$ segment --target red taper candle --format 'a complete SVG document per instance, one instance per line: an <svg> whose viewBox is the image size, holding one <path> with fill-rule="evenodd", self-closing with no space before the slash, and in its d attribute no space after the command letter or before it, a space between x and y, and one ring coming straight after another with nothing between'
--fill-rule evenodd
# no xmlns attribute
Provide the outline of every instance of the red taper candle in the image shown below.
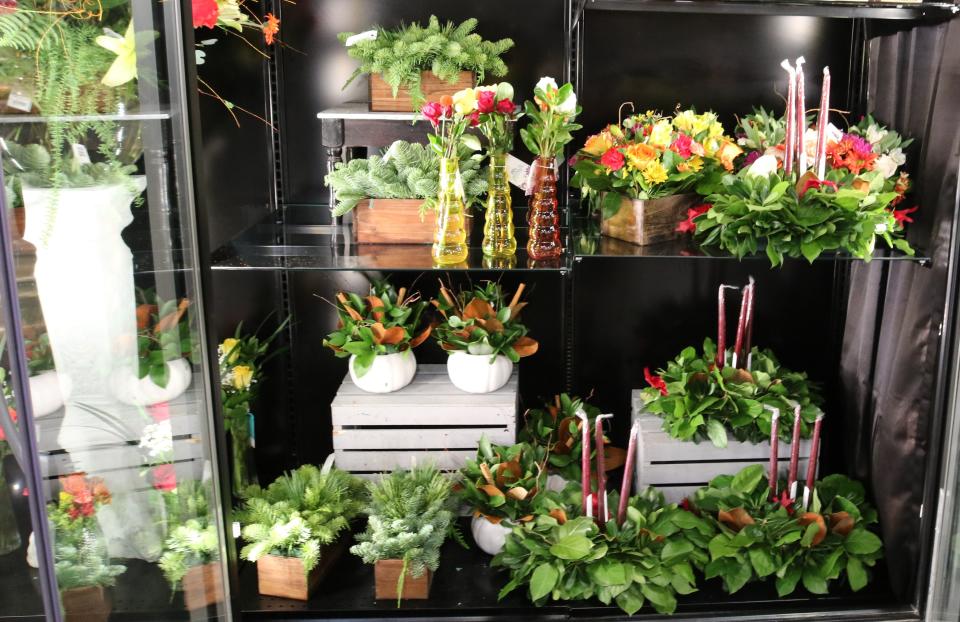
<svg viewBox="0 0 960 622"><path fill-rule="evenodd" d="M590 428L587 414L581 409L576 412L576 416L581 419L582 445L582 455L581 459L582 477L582 513L586 517L589 507L589 496L591 492L591 465Z"/></svg>
<svg viewBox="0 0 960 622"><path fill-rule="evenodd" d="M639 428L639 422L634 422L633 426L631 427L620 495L616 519L618 526L622 526L624 521L634 473L637 440Z"/></svg>
<svg viewBox="0 0 960 622"><path fill-rule="evenodd" d="M808 459L806 481L806 485L804 493L804 508L806 508L810 497L812 494L814 487L817 468L821 430L823 415L821 414L816 418L812 435L810 447L810 455Z"/></svg>
<svg viewBox="0 0 960 622"><path fill-rule="evenodd" d="M749 286L744 286L742 290L741 304L732 362L734 367L739 368L744 366L744 362L742 358L742 353L744 334L746 326L746 321L747 309L749 302Z"/></svg>
<svg viewBox="0 0 960 622"><path fill-rule="evenodd" d="M815 159L816 174L819 179L823 179L825 175L826 161L827 132L828 122L831 78L828 66L823 68L823 78L821 90L821 98L817 128L817 145Z"/></svg>
<svg viewBox="0 0 960 622"><path fill-rule="evenodd" d="M612 417L611 413L603 415L598 415L595 421L595 439L597 458L597 522L602 525L607 521L606 494L606 476L603 425L603 420Z"/></svg>
<svg viewBox="0 0 960 622"><path fill-rule="evenodd" d="M772 412L771 419L770 448L769 473L769 484L772 496L776 498L778 490L778 456L779 436L778 431L780 411L778 408L770 407Z"/></svg>
<svg viewBox="0 0 960 622"><path fill-rule="evenodd" d="M791 454L787 482L787 489L788 493L792 499L796 499L796 481L798 469L801 431L801 416L800 414L801 408L798 403L794 409L794 425L791 443Z"/></svg>
<svg viewBox="0 0 960 622"><path fill-rule="evenodd" d="M745 333L744 338L744 349L743 358L745 367L749 370L751 366L751 361L750 356L752 345L752 328L754 320L755 296L755 280L750 276L748 289L749 291L749 298L747 308Z"/></svg>
<svg viewBox="0 0 960 622"><path fill-rule="evenodd" d="M726 335L725 290L726 286L721 284L718 289L718 327L717 344L716 365L718 369L722 369L725 365Z"/></svg>
<svg viewBox="0 0 960 622"><path fill-rule="evenodd" d="M807 169L807 159L804 141L806 127L805 104L805 80L802 66L806 60L801 56L796 61L796 96L797 100L796 115L797 123L796 127L797 137L797 169L798 175L803 175Z"/></svg>
<svg viewBox="0 0 960 622"><path fill-rule="evenodd" d="M785 117L786 125L784 151L784 171L788 176L792 173L794 166L794 160L796 153L796 148L795 144L796 134L794 127L795 122L796 96L796 71L790 64L788 60L784 59L780 65L788 72L788 84Z"/></svg>

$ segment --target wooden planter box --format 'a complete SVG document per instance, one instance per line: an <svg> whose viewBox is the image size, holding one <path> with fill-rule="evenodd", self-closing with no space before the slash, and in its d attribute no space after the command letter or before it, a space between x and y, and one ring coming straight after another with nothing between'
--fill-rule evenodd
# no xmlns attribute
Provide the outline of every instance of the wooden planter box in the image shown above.
<svg viewBox="0 0 960 622"><path fill-rule="evenodd" d="M318 564L308 574L304 572L301 558L267 555L257 561L258 589L260 594L304 601L308 600L313 591L328 573L330 568L339 560L346 546L346 535L333 544L322 547Z"/></svg>
<svg viewBox="0 0 960 622"><path fill-rule="evenodd" d="M662 429L663 421L660 417L647 413L638 388L632 392L632 421L640 421L635 472L635 490L639 492L650 486L654 486L664 493L667 503L678 503L717 476L725 474L734 474L743 468L755 464L769 465L770 442L754 444L731 440L726 448L718 448L708 441L697 443L675 439ZM810 449L810 440L801 440L798 474L799 483L798 496L802 491ZM790 444L781 441L778 451L781 478L786 476L790 458ZM792 426L792 412L789 418Z"/></svg>
<svg viewBox="0 0 960 622"><path fill-rule="evenodd" d="M188 570L183 579L184 600L186 609L191 610L204 609L211 605L224 601L224 596L220 564L212 562L207 564L192 567Z"/></svg>
<svg viewBox="0 0 960 622"><path fill-rule="evenodd" d="M429 595L433 573L428 569L424 574L417 578L413 577L408 570L404 580L403 593L398 595L397 590L397 584L403 568L403 561L398 559L376 561L375 568L375 596L376 600L387 599L392 600L403 599L407 600L418 599L428 599Z"/></svg>
<svg viewBox="0 0 960 622"><path fill-rule="evenodd" d="M398 91L397 98L393 97L392 88L385 82L380 74L370 74L370 110L377 112L417 112L418 108L414 104L408 89L402 88ZM474 73L467 71L461 71L456 82L452 84L438 78L432 72L426 71L421 73L421 89L427 101L438 101L442 95L452 95L460 90L474 86Z"/></svg>
<svg viewBox="0 0 960 622"><path fill-rule="evenodd" d="M359 244L432 244L436 223L436 213L432 210L425 213L421 219L419 210L424 201L420 199L366 199L357 204L353 211L355 240ZM472 216L467 214L465 224L468 245L470 241L472 226Z"/></svg>
<svg viewBox="0 0 960 622"><path fill-rule="evenodd" d="M676 231L676 226L687 218L687 209L693 207L700 199L698 195L690 193L649 200L633 200L623 196L619 210L612 218L603 218L601 228L603 235L643 246L676 239L679 235Z"/></svg>
<svg viewBox="0 0 960 622"><path fill-rule="evenodd" d="M65 622L106 622L109 618L112 608L109 593L104 586L91 586L89 587L75 588L63 591L61 595L61 600L63 605L64 617Z"/></svg>
<svg viewBox="0 0 960 622"><path fill-rule="evenodd" d="M365 392L354 385L348 374L344 379L332 404L333 444L337 467L360 476L370 477L399 468L410 468L412 458L418 465L431 461L444 471L453 471L462 467L467 459L475 457L477 444L484 435L494 444L511 444L515 442L516 427L518 374L516 370L506 385L497 391L485 394L469 394L459 390L450 383L445 365L427 365L421 364L413 381L401 390L391 393L378 394Z"/></svg>

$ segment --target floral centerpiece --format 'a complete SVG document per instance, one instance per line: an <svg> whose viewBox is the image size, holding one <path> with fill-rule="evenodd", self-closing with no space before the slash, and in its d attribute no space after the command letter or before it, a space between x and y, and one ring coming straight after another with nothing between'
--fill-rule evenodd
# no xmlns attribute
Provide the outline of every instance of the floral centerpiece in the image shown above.
<svg viewBox="0 0 960 622"><path fill-rule="evenodd" d="M186 607L191 611L223 600L222 575L218 562L220 542L216 524L212 517L209 501L209 482L186 480L164 494L167 515L168 533L158 565L174 591L183 590Z"/></svg>

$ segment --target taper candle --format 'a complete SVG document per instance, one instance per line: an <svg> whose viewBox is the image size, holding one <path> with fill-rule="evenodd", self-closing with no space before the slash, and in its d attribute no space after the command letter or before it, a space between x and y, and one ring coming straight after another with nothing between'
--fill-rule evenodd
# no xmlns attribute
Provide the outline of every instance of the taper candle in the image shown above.
<svg viewBox="0 0 960 622"><path fill-rule="evenodd" d="M769 471L769 484L772 496L776 498L778 490L778 473L779 423L780 410L775 407L767 407L772 411L771 418L770 448Z"/></svg>
<svg viewBox="0 0 960 622"><path fill-rule="evenodd" d="M780 65L788 72L788 84L785 116L786 124L786 129L784 149L784 171L788 176L792 173L794 160L796 152L795 142L796 134L794 127L795 121L796 95L796 71L785 58Z"/></svg>
<svg viewBox="0 0 960 622"><path fill-rule="evenodd" d="M754 316L756 295L755 293L756 285L752 275L749 280L749 303L747 311L747 322L745 336L745 361L747 370L752 370L752 328L754 321Z"/></svg>
<svg viewBox="0 0 960 622"><path fill-rule="evenodd" d="M595 421L595 439L597 458L597 519L602 525L606 518L606 477L603 426L603 420L607 418L611 418L613 414L598 415Z"/></svg>
<svg viewBox="0 0 960 622"><path fill-rule="evenodd" d="M725 365L726 333L725 293L725 287L722 283L718 289L718 327L717 344L716 367L721 370Z"/></svg>
<svg viewBox="0 0 960 622"><path fill-rule="evenodd" d="M740 311L738 320L738 324L733 353L732 364L735 368L740 368L743 364L741 352L743 345L744 334L746 326L746 321L747 307L749 303L749 295L748 286L745 286L741 289L742 293Z"/></svg>
<svg viewBox="0 0 960 622"><path fill-rule="evenodd" d="M794 425L791 442L791 454L787 482L787 490L791 499L796 499L796 482L799 459L801 428L801 408L798 403L794 408Z"/></svg>
<svg viewBox="0 0 960 622"><path fill-rule="evenodd" d="M828 124L830 91L831 80L829 67L824 67L823 72L823 78L821 92L821 98L817 129L817 145L815 158L816 174L819 179L823 179L825 175L826 161L827 131Z"/></svg>
<svg viewBox="0 0 960 622"><path fill-rule="evenodd" d="M797 100L796 117L797 123L796 127L797 137L797 168L798 176L802 176L807 171L807 159L804 138L806 130L804 73L802 65L805 61L804 57L800 56L796 61L796 96Z"/></svg>
<svg viewBox="0 0 960 622"><path fill-rule="evenodd" d="M618 526L622 526L624 521L634 473L637 440L639 428L639 422L634 422L631 428L630 433L622 483L620 492L620 496L616 518Z"/></svg>
<svg viewBox="0 0 960 622"><path fill-rule="evenodd" d="M804 493L803 507L806 509L813 491L817 468L821 430L823 415L821 414L816 418L812 435L810 447L810 455L808 459L806 482Z"/></svg>
<svg viewBox="0 0 960 622"><path fill-rule="evenodd" d="M587 515L589 510L591 510L589 497L591 492L591 466L590 429L588 415L581 409L576 411L576 416L581 420L582 454L581 458L582 478L582 511L583 515Z"/></svg>

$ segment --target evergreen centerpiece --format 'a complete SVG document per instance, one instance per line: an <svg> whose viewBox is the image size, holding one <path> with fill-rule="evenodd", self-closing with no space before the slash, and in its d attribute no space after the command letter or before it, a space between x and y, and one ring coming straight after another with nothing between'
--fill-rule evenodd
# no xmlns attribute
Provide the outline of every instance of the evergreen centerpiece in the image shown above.
<svg viewBox="0 0 960 622"><path fill-rule="evenodd" d="M416 371L416 359L412 350L428 338L432 329L431 325L423 325L423 312L428 305L417 292L408 296L404 287L397 291L387 281L371 283L370 294L365 297L352 293L337 293L338 328L324 339L323 345L333 350L338 358L349 358L349 373L354 383L361 389L372 392L391 392L404 387L412 381Z"/></svg>

